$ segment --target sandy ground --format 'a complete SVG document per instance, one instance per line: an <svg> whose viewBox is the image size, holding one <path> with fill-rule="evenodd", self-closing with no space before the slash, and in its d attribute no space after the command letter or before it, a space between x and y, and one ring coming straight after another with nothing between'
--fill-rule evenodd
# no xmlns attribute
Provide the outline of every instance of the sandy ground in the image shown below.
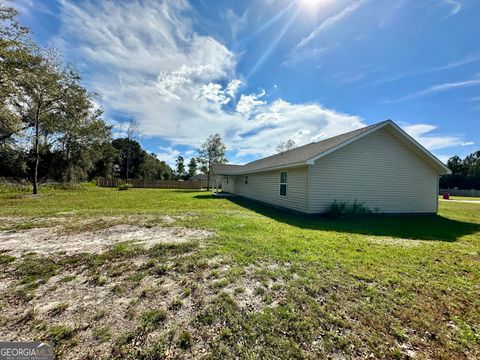
<svg viewBox="0 0 480 360"><path fill-rule="evenodd" d="M87 231L76 234L68 235L58 235L60 227L46 228L37 228L20 231L0 231L0 251L4 252L17 257L29 252L46 255L57 253L71 254L82 253L98 253L104 251L115 243L132 240L141 244L148 248L158 243L171 243L186 242L193 239L202 239L213 235L209 231L198 229L192 229L181 227L143 227L123 224L96 231Z"/></svg>

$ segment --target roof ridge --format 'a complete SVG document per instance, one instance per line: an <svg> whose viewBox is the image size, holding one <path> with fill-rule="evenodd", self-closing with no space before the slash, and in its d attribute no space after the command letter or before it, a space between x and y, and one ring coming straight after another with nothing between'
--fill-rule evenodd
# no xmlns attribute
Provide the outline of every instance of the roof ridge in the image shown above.
<svg viewBox="0 0 480 360"><path fill-rule="evenodd" d="M311 142L307 144L301 145L301 146L278 153L277 153L252 161L240 166L245 166L253 164L257 162L261 161L291 152L300 150L305 147L310 146L313 144L317 144L340 137L362 130L363 131L367 129L372 128L381 124L389 122L393 122L389 119L370 125L343 133L323 139L315 142Z"/></svg>

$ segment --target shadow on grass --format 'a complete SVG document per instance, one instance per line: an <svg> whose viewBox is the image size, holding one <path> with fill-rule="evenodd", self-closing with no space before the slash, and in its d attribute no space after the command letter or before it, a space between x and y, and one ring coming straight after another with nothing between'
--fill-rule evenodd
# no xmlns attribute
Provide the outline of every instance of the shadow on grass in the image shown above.
<svg viewBox="0 0 480 360"><path fill-rule="evenodd" d="M399 215L391 216L376 215L350 219L331 219L319 216L307 216L278 209L247 199L239 197L227 197L229 201L262 215L283 223L303 229L307 229L378 236L385 236L421 240L432 240L452 242L465 235L480 232L480 224L464 222L450 219L437 215ZM198 199L216 199L216 197L209 194L194 196Z"/></svg>

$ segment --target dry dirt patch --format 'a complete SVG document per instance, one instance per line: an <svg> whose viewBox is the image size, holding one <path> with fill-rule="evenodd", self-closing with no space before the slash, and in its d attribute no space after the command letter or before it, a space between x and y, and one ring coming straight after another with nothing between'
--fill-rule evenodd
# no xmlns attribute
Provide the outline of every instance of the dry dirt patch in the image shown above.
<svg viewBox="0 0 480 360"><path fill-rule="evenodd" d="M210 231L199 229L193 229L181 227L143 227L123 224L96 231L87 231L76 234L68 235L58 235L59 227L47 228L37 228L21 231L0 231L0 251L5 251L14 256L20 256L25 253L32 252L40 254L49 255L55 253L75 254L76 253L98 253L102 252L115 243L132 240L141 244L148 248L158 243L177 243L206 238L212 235Z"/></svg>

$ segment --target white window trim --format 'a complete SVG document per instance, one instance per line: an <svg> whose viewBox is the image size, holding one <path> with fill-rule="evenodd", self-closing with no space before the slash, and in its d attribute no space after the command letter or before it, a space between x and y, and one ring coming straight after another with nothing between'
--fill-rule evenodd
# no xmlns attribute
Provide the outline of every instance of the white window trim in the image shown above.
<svg viewBox="0 0 480 360"><path fill-rule="evenodd" d="M280 176L279 187L279 196L283 196L287 197L288 195L288 171L280 171L279 176ZM286 173L286 177L287 181L284 183L281 182L282 174L282 173ZM281 192L281 186L284 185L285 185L285 195L282 195Z"/></svg>

